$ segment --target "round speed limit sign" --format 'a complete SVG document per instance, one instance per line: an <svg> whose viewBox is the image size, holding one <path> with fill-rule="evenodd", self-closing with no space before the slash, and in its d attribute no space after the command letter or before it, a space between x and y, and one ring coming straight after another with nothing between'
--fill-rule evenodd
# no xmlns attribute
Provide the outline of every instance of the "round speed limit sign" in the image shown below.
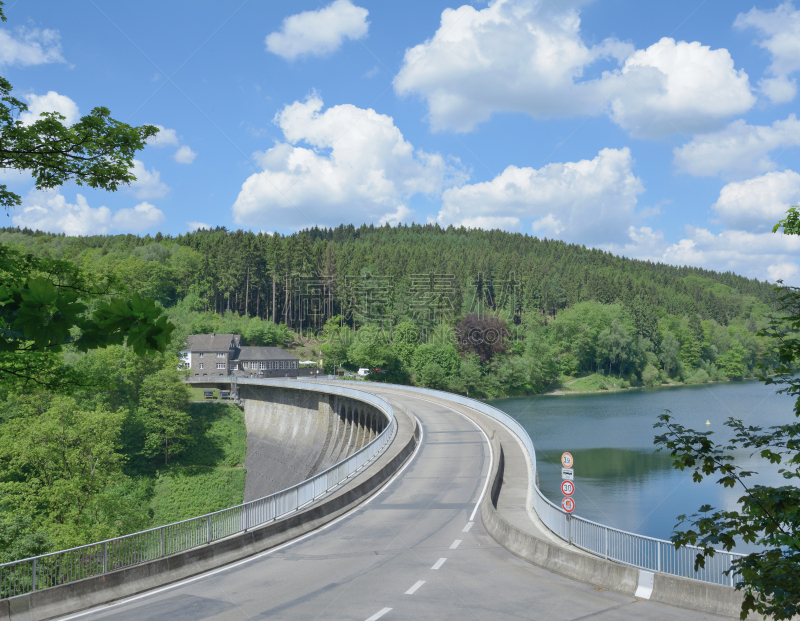
<svg viewBox="0 0 800 621"><path fill-rule="evenodd" d="M564 452L561 457L561 463L564 468L573 468L574 462L572 455L568 452Z"/></svg>
<svg viewBox="0 0 800 621"><path fill-rule="evenodd" d="M564 497L561 502L563 510L567 513L572 513L575 508L575 502L573 498L569 497Z"/></svg>
<svg viewBox="0 0 800 621"><path fill-rule="evenodd" d="M562 493L566 496L572 496L575 490L573 482L568 480L564 480L561 485L561 489Z"/></svg>

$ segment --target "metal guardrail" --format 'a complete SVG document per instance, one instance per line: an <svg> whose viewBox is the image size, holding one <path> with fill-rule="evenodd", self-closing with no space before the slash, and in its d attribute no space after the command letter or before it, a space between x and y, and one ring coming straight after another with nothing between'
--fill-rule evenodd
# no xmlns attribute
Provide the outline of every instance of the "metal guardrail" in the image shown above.
<svg viewBox="0 0 800 621"><path fill-rule="evenodd" d="M448 392L409 386L397 386L405 390L449 400L476 410L503 424L517 436L525 447L531 460L533 475L529 484L533 490L532 499L533 509L545 525L560 538L577 547L602 557L649 571L660 572L721 585L734 586L737 576L732 572L728 575L722 573L730 569L733 560L746 555L722 550L716 550L714 557L706 558L705 568L694 572L694 560L701 548L686 546L676 549L672 542L625 531L597 523L575 515L568 514L544 496L536 483L536 455L532 440L523 426L513 418L499 409L479 401ZM374 387L387 386L379 383L367 382Z"/></svg>
<svg viewBox="0 0 800 621"><path fill-rule="evenodd" d="M391 405L374 395L347 388L331 387L323 392L336 394L372 404L387 415L389 423L380 434L364 447L330 468L298 484L268 496L232 507L186 520L115 538L74 548L0 564L0 599L12 597L137 565L214 542L288 516L332 491L359 472L384 451L396 433L397 424ZM319 387L285 380L263 380L239 378L238 384L275 386L308 391L320 391Z"/></svg>

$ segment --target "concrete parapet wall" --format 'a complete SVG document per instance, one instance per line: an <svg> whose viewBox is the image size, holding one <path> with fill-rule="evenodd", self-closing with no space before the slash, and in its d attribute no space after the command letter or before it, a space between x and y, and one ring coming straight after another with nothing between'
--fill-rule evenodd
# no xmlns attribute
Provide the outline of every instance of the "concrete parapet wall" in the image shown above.
<svg viewBox="0 0 800 621"><path fill-rule="evenodd" d="M517 556L536 565L567 577L631 596L636 594L640 571L633 567L579 552L569 547L561 547L516 528L504 520L490 496L486 496L481 507L481 517L485 527L494 540ZM732 588L656 572L650 600L670 605L727 617L738 617L741 610L743 595ZM501 457L493 470L493 487L502 487L502 473L504 462L503 447L495 436L492 441L495 454ZM761 616L751 616L747 619L761 619Z"/></svg>

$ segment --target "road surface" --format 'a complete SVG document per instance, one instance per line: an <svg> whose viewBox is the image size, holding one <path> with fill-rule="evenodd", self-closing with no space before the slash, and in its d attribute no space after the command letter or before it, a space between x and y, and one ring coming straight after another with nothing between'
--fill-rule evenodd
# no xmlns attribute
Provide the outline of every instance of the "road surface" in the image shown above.
<svg viewBox="0 0 800 621"><path fill-rule="evenodd" d="M273 619L306 621L315 619L367 621L404 619L469 621L473 619L499 621L517 619L617 621L631 619L665 620L721 618L630 598L561 577L520 560L493 541L482 526L478 512L473 523L469 519L484 488L489 467L489 447L480 429L453 410L411 396L385 395L402 403L418 417L424 432L421 443L400 474L367 503L323 529L273 550L188 580L116 603L68 616L63 619L131 621L163 620L178 621L227 621Z"/></svg>

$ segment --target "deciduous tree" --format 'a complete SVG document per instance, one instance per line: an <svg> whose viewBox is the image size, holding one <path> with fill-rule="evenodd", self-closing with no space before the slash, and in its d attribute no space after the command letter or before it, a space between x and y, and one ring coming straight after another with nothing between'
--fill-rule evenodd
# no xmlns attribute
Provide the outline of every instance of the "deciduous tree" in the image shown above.
<svg viewBox="0 0 800 621"><path fill-rule="evenodd" d="M756 425L746 425L741 419L729 418L725 424L734 434L729 441L715 442L710 431L699 432L680 425L668 411L660 417L656 426L665 431L654 439L660 447L669 450L676 469L690 469L697 483L708 477L717 477L717 484L744 492L734 509L718 509L704 504L693 516L678 516L690 528L674 532L672 539L676 546L695 545L701 548L695 559L695 569L704 567L707 558L714 556L716 546L731 551L740 540L753 545L759 550L733 561L731 570L736 576L736 588L744 592L741 619L753 611L775 619L791 619L800 613L800 491L797 485L800 474L800 424L797 420L766 429ZM796 399L794 409L795 418L800 415L800 288L779 285L776 315L760 334L772 341L775 349L774 364L762 363L765 374L760 379ZM737 463L736 452L744 451L778 467L786 484L779 486L752 484L749 480L758 473ZM786 218L776 225L774 232L783 227L783 234L800 234L797 207L792 207ZM732 373L739 374L742 344L733 338L726 366L731 365Z"/></svg>

